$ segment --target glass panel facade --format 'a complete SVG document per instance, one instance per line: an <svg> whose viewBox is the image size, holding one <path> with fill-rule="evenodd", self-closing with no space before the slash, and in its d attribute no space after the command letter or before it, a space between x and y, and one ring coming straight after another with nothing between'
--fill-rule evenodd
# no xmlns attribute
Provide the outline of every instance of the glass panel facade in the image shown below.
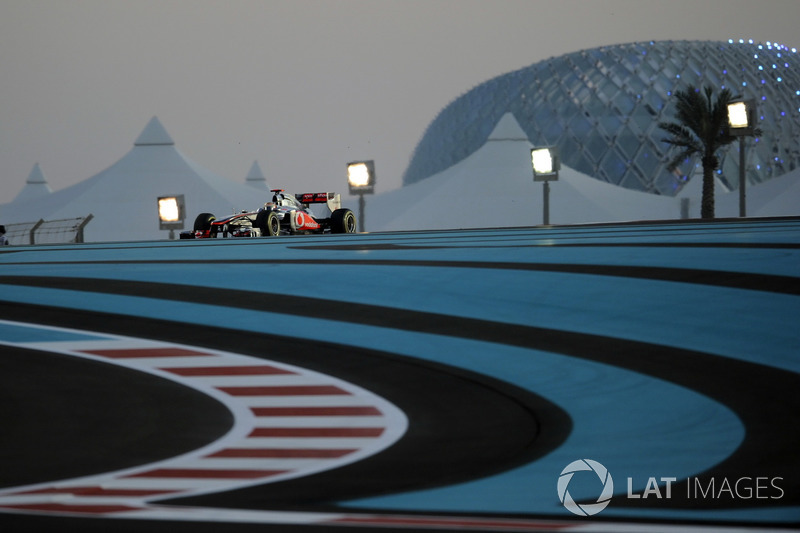
<svg viewBox="0 0 800 533"><path fill-rule="evenodd" d="M674 121L674 92L690 85L727 88L744 98L755 98L759 105L759 126L764 133L760 139L747 138L747 178L751 184L782 175L800 166L800 59L794 50L775 43L692 41L653 41L595 48L552 58L495 78L471 89L445 107L427 128L415 150L404 176L404 184L414 183L447 169L480 148L505 112L513 113L532 143L557 145L563 164L601 180L657 194L675 195L685 183L685 177L693 175L696 161L688 161L675 172L666 167L672 153L661 139L666 136L657 123ZM720 150L721 170L718 178L731 189L738 187L738 142Z"/></svg>

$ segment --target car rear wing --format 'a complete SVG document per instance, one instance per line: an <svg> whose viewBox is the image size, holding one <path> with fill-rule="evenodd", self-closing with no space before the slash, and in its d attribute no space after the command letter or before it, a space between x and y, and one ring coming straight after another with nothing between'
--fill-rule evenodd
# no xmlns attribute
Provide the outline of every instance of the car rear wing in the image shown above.
<svg viewBox="0 0 800 533"><path fill-rule="evenodd" d="M320 193L311 193L295 194L296 199L307 206L310 204L326 204L331 213L341 208L341 197L339 193L325 192Z"/></svg>

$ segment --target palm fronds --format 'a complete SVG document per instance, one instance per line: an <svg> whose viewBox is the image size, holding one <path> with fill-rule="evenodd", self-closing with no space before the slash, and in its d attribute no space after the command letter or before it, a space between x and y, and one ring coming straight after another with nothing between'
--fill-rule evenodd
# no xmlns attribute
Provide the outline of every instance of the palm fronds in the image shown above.
<svg viewBox="0 0 800 533"><path fill-rule="evenodd" d="M670 160L669 168L676 168L684 161L699 154L703 167L703 181L702 218L714 218L713 179L713 172L719 168L719 160L716 154L721 147L733 142L736 138L729 134L727 126L727 105L735 98L729 89L723 89L715 100L712 87L707 87L702 91L690 85L684 90L676 91L674 95L676 99L676 122L660 122L658 126L669 135L661 140L677 148L679 152Z"/></svg>

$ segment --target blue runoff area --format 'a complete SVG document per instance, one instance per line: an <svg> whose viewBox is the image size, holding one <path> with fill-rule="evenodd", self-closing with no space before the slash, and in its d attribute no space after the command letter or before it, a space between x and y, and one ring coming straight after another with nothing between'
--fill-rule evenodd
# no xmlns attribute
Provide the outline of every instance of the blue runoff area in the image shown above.
<svg viewBox="0 0 800 533"><path fill-rule="evenodd" d="M428 359L490 375L541 395L565 409L572 419L574 427L567 441L552 453L531 463L497 475L457 485L397 495L346 502L350 506L367 508L464 512L557 513L565 511L559 502L556 486L561 470L576 459L589 458L602 463L616 479L615 493L626 493L625 477L631 477L638 481L633 490L641 492L650 476L687 478L723 460L737 448L744 436L744 428L733 412L707 397L668 382L610 366L556 354L511 349L493 350L465 358L460 351L431 355ZM582 486L571 490L572 498L586 500L597 498L596 486ZM603 512L603 516L625 516L627 512L615 510L612 506Z"/></svg>
<svg viewBox="0 0 800 533"><path fill-rule="evenodd" d="M460 368L492 377L541 396L567 411L574 425L564 444L535 461L481 479L419 491L341 502L342 507L390 511L461 512L568 515L558 497L557 482L563 468L577 459L593 459L606 466L614 481L614 500L601 516L754 521L794 521L800 514L798 507L760 507L757 501L726 509L633 509L613 505L618 497L625 498L629 477L632 491L641 493L651 477L689 479L727 460L745 439L745 426L732 410L709 397L675 383L608 364L504 344L347 322L347 302L624 339L701 352L800 374L800 338L795 324L800 308L800 296L790 292L753 290L734 286L558 271L559 265L593 265L700 270L709 273L739 272L790 279L800 276L800 224L753 224L747 226L719 224L711 231L703 225L532 229L348 236L346 241L337 236L234 241L84 245L81 249L31 248L27 257L0 257L0 267L5 275L50 276L57 256L59 276L181 284L248 291L276 300L275 312L229 308L224 301L218 305L27 286L4 286L4 300L201 324L212 324L210 317L227 316L225 327L359 346ZM281 293L343 302L342 321L283 314L279 307ZM11 328L0 323L0 338L22 343L61 339L64 332L43 329L38 340L32 328ZM481 267L478 262L554 266L537 271ZM577 484L569 488L574 499L595 499L594 487ZM444 268L416 262L474 262L474 267ZM385 264L358 264L361 259ZM120 261L109 270L107 261ZM410 264L388 264L399 259Z"/></svg>
<svg viewBox="0 0 800 533"><path fill-rule="evenodd" d="M33 326L28 326L4 322L0 321L0 342L17 343L60 342L84 340L94 340L104 338L98 335L66 330Z"/></svg>

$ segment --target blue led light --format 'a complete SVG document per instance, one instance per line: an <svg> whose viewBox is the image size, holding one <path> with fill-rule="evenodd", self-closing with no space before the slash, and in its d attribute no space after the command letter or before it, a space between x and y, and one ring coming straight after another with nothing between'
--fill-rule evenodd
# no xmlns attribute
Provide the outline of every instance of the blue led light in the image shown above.
<svg viewBox="0 0 800 533"><path fill-rule="evenodd" d="M575 149L565 156L580 171L600 179L640 190L669 194L677 179L666 166L665 148L660 144L663 135L655 126L626 129L636 121L630 117L646 117L645 110L653 117L652 124L674 118L676 92L690 84L696 87L713 86L716 93L722 89L759 103L763 142L751 138L749 149L755 158L748 170L750 183L756 183L781 174L776 164L767 163L774 157L773 146L786 146L786 166L800 167L800 61L794 54L794 63L789 63L789 50L771 42L769 46L758 39L752 45L736 37L716 43L707 41L650 41L605 47L567 54L562 58L552 58L479 85L460 96L437 116L418 145L403 179L405 184L415 183L451 166L481 145L496 119L504 112L513 112L525 132L537 142L561 143ZM589 116L589 120L579 135L564 125L574 116ZM727 185L731 185L731 159L735 168L735 155L729 154L721 157L727 164L719 177ZM755 161L766 161L761 170L771 169L768 176L757 175ZM622 153L636 154L624 170L619 168L626 159ZM585 141L588 134L599 137L601 142ZM642 146L654 148L650 155L637 149ZM695 158L687 161L684 169L697 162ZM476 111L465 118L464 108ZM606 69L609 65L615 65L611 76ZM770 64L774 73L766 77ZM620 80L628 85L620 90ZM575 76L576 69L581 69L581 76ZM793 85L795 101L791 102Z"/></svg>

